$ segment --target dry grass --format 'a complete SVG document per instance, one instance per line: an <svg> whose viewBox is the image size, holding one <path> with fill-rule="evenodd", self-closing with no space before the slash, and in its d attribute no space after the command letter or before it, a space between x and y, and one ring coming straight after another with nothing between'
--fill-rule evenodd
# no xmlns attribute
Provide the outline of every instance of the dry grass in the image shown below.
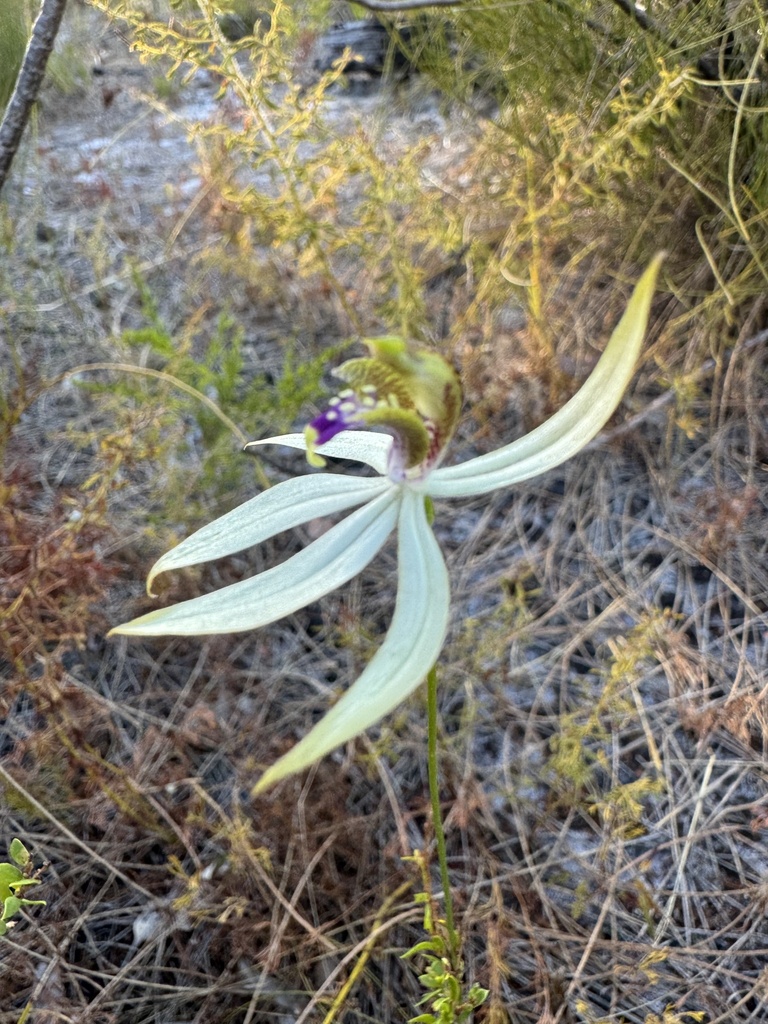
<svg viewBox="0 0 768 1024"><path fill-rule="evenodd" d="M373 732L254 802L248 795L256 774L308 729L379 643L392 608L394 550L387 548L360 582L254 635L141 644L105 640L107 627L150 606L140 582L149 564L186 522L205 453L189 410L171 422L158 394L95 394L50 380L83 360L122 357L120 331L145 325L130 263L142 263L168 325L202 338L223 310L234 311L247 331L245 372L280 370L289 338L299 336L307 353L350 330L344 293L365 323L377 322L375 288L351 260L327 286L318 274L294 274L284 248L270 255L270 240L244 240L242 213L216 189L214 171L186 192L184 177L198 174L189 157L144 179L108 159L108 148L73 190L43 156L23 172L42 175L34 204L13 217L1 295L7 390L0 537L0 837L20 836L43 870L45 906L26 914L0 947L0 1024L16 1024L27 1005L35 1023L405 1022L421 993L413 966L397 956L423 937L418 872L403 857L430 844L424 711L418 696ZM476 1021L491 1024L754 1022L767 1020L766 673L768 446L764 299L748 296L723 320L695 314L693 296L714 287L705 258L690 258L695 226L687 221L674 227L681 244L670 259L646 359L620 416L598 445L526 488L437 510L436 532L450 562L455 622L440 670L444 783L450 862L469 978L491 989ZM637 268L611 279L605 253L568 262L554 243L528 236L512 259L509 239L479 199L460 246L439 265L423 246L424 319L462 364L472 405L455 452L462 458L523 432L561 403L585 374ZM542 313L554 339L515 306L478 298L477 282L497 263L513 275L536 250ZM294 550L302 535L174 579L163 599L178 599L241 577ZM427 180L440 182L448 222L472 197L459 189L473 157L458 145L449 160L436 144L425 151ZM124 76L118 98L88 94L109 129L143 137L142 105ZM212 514L235 498L212 490L198 500ZM301 465L280 455L266 468L273 480ZM40 143L67 128L63 113L53 110ZM390 227L393 249L419 217ZM53 242L41 243L37 220L54 224ZM99 45L114 45L110 30L96 21ZM181 147L178 122L168 134Z"/></svg>

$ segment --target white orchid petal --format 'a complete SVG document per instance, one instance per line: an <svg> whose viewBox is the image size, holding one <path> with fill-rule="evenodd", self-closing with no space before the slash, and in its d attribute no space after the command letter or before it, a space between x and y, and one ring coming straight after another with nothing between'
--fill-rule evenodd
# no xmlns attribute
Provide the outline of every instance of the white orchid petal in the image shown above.
<svg viewBox="0 0 768 1024"><path fill-rule="evenodd" d="M426 518L423 497L405 490L399 518L399 586L392 624L382 645L362 674L318 724L291 751L266 770L253 792L260 792L288 775L296 773L375 723L394 708L417 688L437 659L443 644L449 618L449 585L447 571L438 545Z"/></svg>
<svg viewBox="0 0 768 1024"><path fill-rule="evenodd" d="M426 481L425 491L435 497L452 497L478 495L537 476L555 467L574 455L598 433L616 409L634 372L644 337L657 275L662 258L659 254L650 264L636 286L625 311L595 369L574 397L547 421L523 437L497 450L455 466L436 470Z"/></svg>
<svg viewBox="0 0 768 1024"><path fill-rule="evenodd" d="M265 491L195 532L160 558L150 571L147 586L150 593L153 580L160 573L224 557L260 543L281 532L318 517L331 514L371 500L387 488L388 482L382 478L368 479L329 474L292 478Z"/></svg>
<svg viewBox="0 0 768 1024"><path fill-rule="evenodd" d="M285 562L254 577L187 601L152 612L115 628L112 632L127 635L155 636L164 635L199 635L236 632L261 627L292 613L340 586L359 573L380 550L397 521L400 491L391 487L385 493L351 514L318 539Z"/></svg>
<svg viewBox="0 0 768 1024"><path fill-rule="evenodd" d="M348 430L317 448L317 452L323 456L347 459L367 464L381 474L386 473L388 454L394 439L389 435L353 430ZM304 451L308 449L303 432L271 437L250 442L246 446L247 448L270 444L279 444Z"/></svg>

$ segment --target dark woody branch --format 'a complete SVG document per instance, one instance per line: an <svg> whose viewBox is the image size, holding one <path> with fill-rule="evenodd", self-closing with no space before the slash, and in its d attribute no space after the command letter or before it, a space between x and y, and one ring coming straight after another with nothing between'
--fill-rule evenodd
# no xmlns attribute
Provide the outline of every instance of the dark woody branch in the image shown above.
<svg viewBox="0 0 768 1024"><path fill-rule="evenodd" d="M4 185L44 77L45 69L57 35L67 0L43 0L39 14L35 22L14 90L0 125L0 191Z"/></svg>

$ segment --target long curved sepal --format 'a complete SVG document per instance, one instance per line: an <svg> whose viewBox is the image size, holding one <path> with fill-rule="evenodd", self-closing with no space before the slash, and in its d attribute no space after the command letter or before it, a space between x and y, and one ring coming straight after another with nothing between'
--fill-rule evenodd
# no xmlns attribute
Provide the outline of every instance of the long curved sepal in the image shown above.
<svg viewBox="0 0 768 1024"><path fill-rule="evenodd" d="M357 430L347 430L317 448L319 455L357 461L368 465L381 474L386 474L389 451L393 442L391 435L379 434ZM307 441L303 432L271 437L250 442L244 447L248 448L271 444L283 445L307 452Z"/></svg>
<svg viewBox="0 0 768 1024"><path fill-rule="evenodd" d="M264 626L296 611L337 588L359 573L376 555L394 528L398 514L398 492L392 488L347 517L311 544L281 564L250 578L193 599L149 613L112 629L109 634L148 636L179 635L201 635L238 632Z"/></svg>
<svg viewBox="0 0 768 1024"><path fill-rule="evenodd" d="M317 725L286 754L266 771L253 790L254 796L283 778L300 771L346 741L361 733L392 710L417 688L437 659L443 644L448 625L450 600L448 575L442 555L427 520L423 496L406 490L401 504L398 545L399 585L393 620L384 642L361 675Z"/></svg>
<svg viewBox="0 0 768 1024"><path fill-rule="evenodd" d="M147 592L152 595L152 582L160 573L228 556L260 543L279 533L318 517L335 513L372 500L387 488L388 482L383 479L346 477L338 474L323 474L291 478L272 487L198 530L162 556L151 569L147 582Z"/></svg>
<svg viewBox="0 0 768 1024"><path fill-rule="evenodd" d="M578 392L555 414L534 430L508 445L455 466L437 469L427 480L424 490L432 497L454 497L478 495L537 476L557 466L574 455L598 433L616 409L634 372L646 331L651 302L663 254L659 254L652 261L636 285L625 311L596 367Z"/></svg>

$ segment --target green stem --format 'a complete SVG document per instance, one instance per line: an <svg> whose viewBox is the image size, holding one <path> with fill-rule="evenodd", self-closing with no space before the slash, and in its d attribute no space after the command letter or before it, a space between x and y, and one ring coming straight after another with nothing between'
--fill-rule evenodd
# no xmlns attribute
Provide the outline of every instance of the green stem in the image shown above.
<svg viewBox="0 0 768 1024"><path fill-rule="evenodd" d="M458 966L459 938L455 928L444 831L441 812L438 772L437 735L438 731L437 694L437 669L434 665L430 670L427 677L428 709L428 773L432 812L432 821L437 849L445 909L445 922L449 943L451 966L456 970Z"/></svg>

